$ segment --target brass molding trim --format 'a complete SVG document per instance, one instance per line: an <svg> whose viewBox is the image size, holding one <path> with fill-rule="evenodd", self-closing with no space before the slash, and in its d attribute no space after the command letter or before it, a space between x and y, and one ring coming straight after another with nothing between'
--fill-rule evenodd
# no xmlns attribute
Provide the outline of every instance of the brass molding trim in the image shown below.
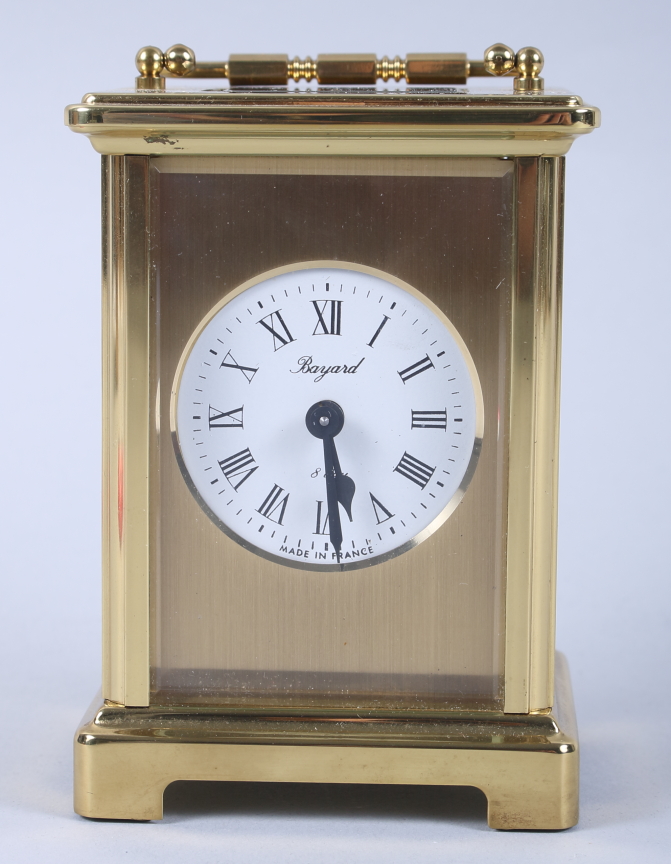
<svg viewBox="0 0 671 864"><path fill-rule="evenodd" d="M279 89L262 91L223 91L212 93L146 91L128 94L87 94L81 104L66 108L66 123L72 130L86 134L100 153L162 155L168 153L289 153L445 155L560 155L566 152L577 135L588 133L599 124L599 112L572 95L563 93L529 94L475 94L438 88L420 88L416 91L381 92L374 89L335 88L322 91L288 91Z"/></svg>
<svg viewBox="0 0 671 864"><path fill-rule="evenodd" d="M153 156L173 155L320 156L359 156L376 157L389 156L414 157L437 156L480 157L561 156L566 154L573 142L573 137L548 137L541 140L503 133L499 136L477 137L477 130L463 136L443 137L439 129L424 137L410 136L404 137L397 132L391 132L385 137L376 137L371 130L360 129L357 136L335 134L331 136L308 134L298 136L281 134L256 135L253 130L248 130L249 137L242 135L214 135L190 129L186 133L182 130L170 130L143 136L130 132L89 135L92 146L102 155L121 155L132 153Z"/></svg>

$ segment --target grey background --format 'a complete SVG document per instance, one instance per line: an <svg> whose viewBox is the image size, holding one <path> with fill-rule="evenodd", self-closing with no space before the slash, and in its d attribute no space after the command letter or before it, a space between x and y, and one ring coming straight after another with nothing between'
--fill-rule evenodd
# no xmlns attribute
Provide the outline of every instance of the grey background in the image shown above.
<svg viewBox="0 0 671 864"><path fill-rule="evenodd" d="M470 5L422 0L409 4L345 0L336 4L216 4L207 2L140 4L122 0L106 6L68 1L4 6L2 140L1 459L1 692L0 857L6 861L161 860L313 862L518 861L666 861L671 840L669 748L665 726L669 710L669 433L668 118L667 56L670 8L665 2L575 2L514 5L486 0ZM135 51L145 43L166 47L179 40L191 46L202 59L222 59L231 52L286 51L290 56L342 51L375 51L379 54L461 49L478 58L491 42L539 46L545 54L547 82L573 90L603 110L603 128L576 143L568 159L558 620L557 642L571 662L583 746L582 817L579 827L564 833L497 833L485 828L483 799L478 793L420 789L241 787L171 789L163 824L99 823L82 820L71 812L71 735L100 681L100 518L99 160L90 145L62 127L62 108L88 91L131 86Z"/></svg>

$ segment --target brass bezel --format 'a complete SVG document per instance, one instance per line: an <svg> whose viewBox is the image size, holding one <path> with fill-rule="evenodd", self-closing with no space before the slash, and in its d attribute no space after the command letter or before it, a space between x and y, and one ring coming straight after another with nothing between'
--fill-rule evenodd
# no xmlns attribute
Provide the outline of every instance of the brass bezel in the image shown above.
<svg viewBox="0 0 671 864"><path fill-rule="evenodd" d="M171 391L170 416L170 429L175 455L184 481L201 508L220 529L245 549L266 559L287 567L315 572L333 572L364 569L386 562L414 548L438 530L454 512L461 501L475 472L481 450L484 431L484 403L481 384L473 359L464 341L455 326L439 307L410 284L381 270L352 262L327 260L299 262L265 271L246 281L231 291L213 307L198 324L183 351L177 366ZM399 287L424 304L449 332L457 345L469 371L476 405L476 423L474 443L467 468L458 488L441 513L413 537L389 552L363 561L320 566L289 560L263 550L241 537L211 510L200 494L190 474L182 456L176 419L178 395L183 371L192 349L205 328L220 310L246 290L277 275L305 270L314 268L325 268L331 270L352 270L369 274Z"/></svg>

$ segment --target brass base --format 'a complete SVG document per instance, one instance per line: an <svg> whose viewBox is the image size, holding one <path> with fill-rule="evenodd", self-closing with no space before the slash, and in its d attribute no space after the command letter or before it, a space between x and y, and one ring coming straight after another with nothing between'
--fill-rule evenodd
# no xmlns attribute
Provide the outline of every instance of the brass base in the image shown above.
<svg viewBox="0 0 671 864"><path fill-rule="evenodd" d="M578 745L568 668L562 655L557 656L555 707L550 712L524 715L487 712L455 713L388 712L345 717L331 712L290 713L273 710L273 717L211 708L132 708L96 701L75 737L75 811L84 817L108 819L152 820L163 818L163 790L175 780L454 785L478 787L488 799L488 825L498 829L568 829L578 820Z"/></svg>

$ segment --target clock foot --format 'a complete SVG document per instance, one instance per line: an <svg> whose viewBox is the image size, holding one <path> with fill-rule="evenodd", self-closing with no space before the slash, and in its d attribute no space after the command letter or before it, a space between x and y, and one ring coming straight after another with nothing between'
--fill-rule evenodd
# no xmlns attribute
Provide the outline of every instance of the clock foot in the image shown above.
<svg viewBox="0 0 671 864"><path fill-rule="evenodd" d="M368 722L345 724L337 722L348 712L318 711L321 723L309 722L308 709L277 719L277 708L271 709L267 720L260 711L246 716L222 708L168 707L127 708L97 699L75 738L75 811L85 817L107 819L150 820L163 818L163 790L176 780L447 785L480 787L488 799L488 824L493 828L508 830L554 830L572 827L578 820L578 762L577 739L568 671L564 657L557 656L557 695L553 709L545 714L516 715L488 712L432 712L430 717L419 712L368 712Z"/></svg>

